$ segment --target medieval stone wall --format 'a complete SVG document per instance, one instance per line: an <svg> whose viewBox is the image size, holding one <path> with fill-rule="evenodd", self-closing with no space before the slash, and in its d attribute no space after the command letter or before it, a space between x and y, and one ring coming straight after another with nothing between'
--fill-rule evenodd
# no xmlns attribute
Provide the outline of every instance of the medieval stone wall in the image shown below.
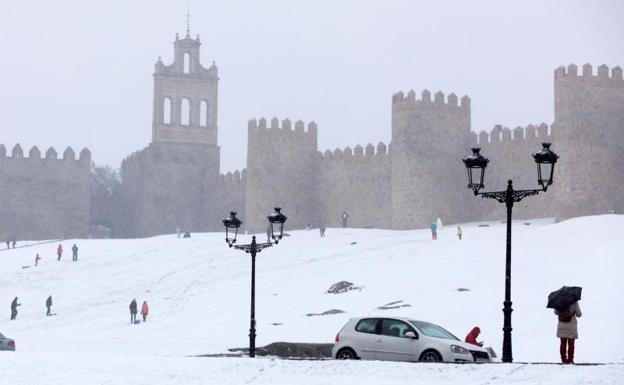
<svg viewBox="0 0 624 385"><path fill-rule="evenodd" d="M10 239L23 240L52 239L87 236L89 227L89 201L90 197L89 180L91 157L89 150L83 148L77 160L72 148L68 147L63 153L62 159L58 159L56 150L49 147L43 159L39 149L35 146L29 151L28 156L24 156L23 150L18 143L8 157L4 146L0 144L0 242Z"/></svg>
<svg viewBox="0 0 624 385"><path fill-rule="evenodd" d="M205 180L204 191L206 195L206 199L202 208L202 228L208 231L223 231L223 226L222 219L226 218L232 210L236 212L239 219L245 220L247 177L247 171L245 170L220 175L215 179L208 178ZM247 223L243 223L241 230L247 229Z"/></svg>
<svg viewBox="0 0 624 385"><path fill-rule="evenodd" d="M141 237L175 232L178 227L185 231L206 231L202 224L206 222L202 217L202 208L210 204L204 200L209 197L205 190L206 180L216 180L219 170L219 148L215 146L198 145L175 143L153 143L145 149L133 154L122 162L121 172L122 186L121 216L116 220L114 233L116 236Z"/></svg>
<svg viewBox="0 0 624 385"><path fill-rule="evenodd" d="M349 214L348 224L350 227L391 228L391 162L387 147L384 143L379 143L376 148L370 143L364 148L357 144L353 150L349 147L343 150L337 149L333 151L328 150L319 156L319 210L321 214L318 221L310 224L314 226L338 227L342 225L341 215L344 210Z"/></svg>

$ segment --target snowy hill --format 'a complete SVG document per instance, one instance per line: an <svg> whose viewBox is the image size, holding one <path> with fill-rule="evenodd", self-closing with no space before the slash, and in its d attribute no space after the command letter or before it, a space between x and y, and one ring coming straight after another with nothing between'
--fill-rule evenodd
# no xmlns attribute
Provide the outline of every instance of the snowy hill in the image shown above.
<svg viewBox="0 0 624 385"><path fill-rule="evenodd" d="M71 356L86 353L107 357L113 355L183 356L225 352L228 348L248 346L250 256L226 246L221 233L195 234L189 239L177 239L175 235L133 240L70 240L62 242L67 251L75 241L80 248L79 262L71 262L71 251L56 262L56 243L0 251L0 305L0 332L17 340L18 353L46 357ZM455 226L448 225L439 231L438 241L431 241L429 230L401 231L350 229L328 229L326 238L319 238L318 231L293 231L279 245L257 254L256 303L258 347L275 341L330 342L349 317L368 315L404 315L441 324L462 339L473 326L480 325L484 342L501 354L503 320L505 224L489 222L490 227L463 224L464 240L457 240ZM555 224L548 220L514 222L512 263L513 341L514 361L558 361L558 341L555 336L556 318L545 306L547 294L563 285L578 285L584 287L576 362L624 362L623 348L624 288L621 278L624 267L624 216L607 215L574 219ZM150 303L150 316L145 324L129 325L128 304L132 298ZM331 284L343 280L351 281L362 289L340 294L326 294ZM16 295L21 304L17 321L9 321L9 304ZM45 299L53 295L55 317L45 317ZM408 307L386 310L376 309L395 300ZM345 310L342 315L308 316L331 309ZM36 252L43 258L38 267L32 267ZM243 235L238 240L246 243L251 237Z"/></svg>

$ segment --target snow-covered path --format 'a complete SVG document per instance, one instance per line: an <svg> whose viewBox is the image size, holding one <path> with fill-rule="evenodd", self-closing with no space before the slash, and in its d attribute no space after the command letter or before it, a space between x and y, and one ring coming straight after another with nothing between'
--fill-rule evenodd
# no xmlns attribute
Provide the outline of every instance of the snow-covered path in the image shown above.
<svg viewBox="0 0 624 385"><path fill-rule="evenodd" d="M182 380L162 383L196 383L213 372L231 373L238 382L257 372L300 376L323 372L316 383L369 383L396 383L417 381L410 377L437 378L440 384L474 372L491 383L526 372L583 378L573 373L599 373L601 378L623 373L624 307L624 286L621 277L624 266L624 216L608 215L573 219L555 224L547 220L514 223L512 286L514 360L519 361L558 362L558 342L555 337L556 319L545 306L547 293L565 284L584 286L576 362L612 362L611 366L563 368L556 366L503 366L408 365L396 363L305 362L235 359L197 359L184 356L225 352L228 348L248 345L250 256L226 246L221 233L195 234L189 239L178 239L173 235L134 240L69 240L62 243L67 251L75 241L81 249L77 264L67 254L57 263L54 243L0 252L0 332L17 340L17 352L0 354L0 371L16 381L26 379L26 368L39 377L51 376L63 384L62 379L80 375L70 369L73 362L101 372L96 383L117 383L116 373L147 372L166 377L166 371L179 372ZM368 315L401 315L439 323L461 338L476 324L484 331L480 337L500 354L501 341L505 234L504 223L490 222L490 227L463 224L464 240L457 240L455 227L448 225L439 231L439 241L431 241L429 230L401 231L350 229L327 229L327 238L320 239L317 231L294 231L278 245L257 255L257 295L258 347L275 341L330 342L349 317ZM132 298L150 303L151 313L146 324L129 325L128 304ZM341 280L352 282L363 290L334 295L325 293L331 284ZM16 295L22 304L17 321L9 321L9 304ZM55 317L45 317L45 299L53 295ZM308 317L307 313L319 313L331 309L345 310L344 314ZM379 306L396 301L409 307L379 311ZM141 383L140 374L125 382L122 374L119 384ZM33 267L35 252L43 257L39 267ZM390 376L372 375L378 371L394 373ZM270 383L271 375L257 377Z"/></svg>

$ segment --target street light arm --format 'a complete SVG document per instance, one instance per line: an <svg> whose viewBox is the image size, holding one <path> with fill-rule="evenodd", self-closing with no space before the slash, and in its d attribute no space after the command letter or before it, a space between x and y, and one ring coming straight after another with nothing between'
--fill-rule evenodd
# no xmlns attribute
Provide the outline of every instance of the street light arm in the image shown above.
<svg viewBox="0 0 624 385"><path fill-rule="evenodd" d="M266 248L274 246L273 245L273 243L256 243L255 246L255 252L257 253L261 251ZM244 245L235 245L234 248L236 249L245 251L247 253L251 253L251 252L254 247L252 244L248 244Z"/></svg>
<svg viewBox="0 0 624 385"><path fill-rule="evenodd" d="M531 190L511 190L511 198L513 202L519 202L526 197L536 195L545 190L541 189L533 189ZM476 194L484 198L494 199L501 203L506 203L508 198L509 191L498 191L496 192L484 192Z"/></svg>

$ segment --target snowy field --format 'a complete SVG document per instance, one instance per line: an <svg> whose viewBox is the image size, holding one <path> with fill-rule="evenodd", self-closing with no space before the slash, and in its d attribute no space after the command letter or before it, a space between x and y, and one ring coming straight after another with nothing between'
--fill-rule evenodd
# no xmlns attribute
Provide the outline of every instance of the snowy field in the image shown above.
<svg viewBox="0 0 624 385"><path fill-rule="evenodd" d="M563 285L578 285L584 288L575 362L608 364L595 366L504 364L468 365L377 362L292 361L265 358L196 358L188 356L223 352L248 345L250 259L244 252L228 248L221 233L195 234L189 239L177 239L174 234L139 240L69 240L62 243L67 252L75 241L80 248L79 262L71 262L71 251L56 262L56 243L0 251L0 332L16 340L17 353L0 352L0 384L240 384L247 383L336 384L449 384L474 383L611 384L624 383L624 327L624 284L621 277L624 270L624 216L608 215L573 219L555 224L548 220L514 222L512 285L514 362L559 362L555 315L545 307L547 294ZM480 326L484 342L501 354L503 317L505 225L489 221L490 227L463 224L464 240L457 240L455 225L439 230L438 241L432 241L428 230L408 231L328 229L326 238L320 239L317 231L294 231L279 244L258 254L256 305L258 347L278 341L330 343L349 317L368 315L407 316L440 324L462 339L473 326ZM147 323L130 326L128 305L132 297L151 305ZM343 280L351 281L362 289L338 295L325 293L331 284ZM9 321L11 300L17 295L21 304L17 321ZM52 294L56 316L45 317L45 299ZM321 313L332 308L346 311L342 314L308 317L307 313ZM376 309L395 300L406 307L389 310ZM39 267L33 267L36 252L43 256ZM241 243L251 238L240 236Z"/></svg>

